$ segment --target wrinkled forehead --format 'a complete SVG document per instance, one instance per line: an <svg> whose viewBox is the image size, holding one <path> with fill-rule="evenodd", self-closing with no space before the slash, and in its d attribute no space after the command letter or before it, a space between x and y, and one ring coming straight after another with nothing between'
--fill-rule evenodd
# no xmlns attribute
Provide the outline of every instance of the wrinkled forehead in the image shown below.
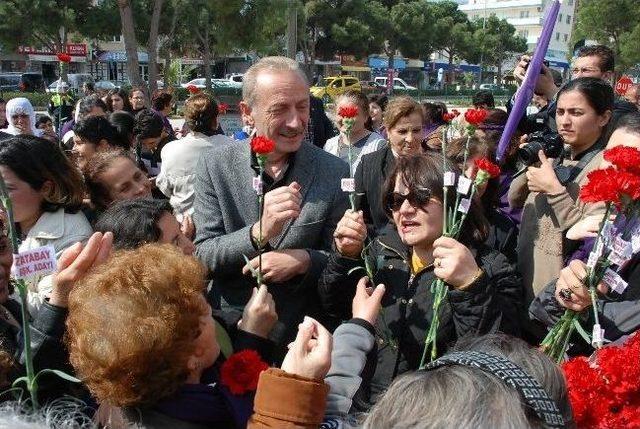
<svg viewBox="0 0 640 429"><path fill-rule="evenodd" d="M256 75L255 99L258 104L269 104L286 102L295 103L309 99L309 87L307 83L300 74L292 70L280 71L265 70Z"/></svg>
<svg viewBox="0 0 640 429"><path fill-rule="evenodd" d="M574 61L573 66L577 68L590 68L601 69L601 64L600 57L595 55L591 55L593 56L577 57Z"/></svg>

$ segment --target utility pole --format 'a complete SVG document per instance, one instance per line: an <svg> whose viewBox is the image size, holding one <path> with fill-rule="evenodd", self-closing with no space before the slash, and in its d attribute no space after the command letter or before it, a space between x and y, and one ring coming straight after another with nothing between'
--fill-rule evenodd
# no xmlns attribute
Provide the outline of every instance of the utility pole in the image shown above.
<svg viewBox="0 0 640 429"><path fill-rule="evenodd" d="M296 59L297 47L297 10L295 0L289 0L288 4L288 14L287 37L287 56L292 59Z"/></svg>
<svg viewBox="0 0 640 429"><path fill-rule="evenodd" d="M479 80L479 84L482 84L483 73L484 49L484 42L481 47L480 68ZM484 39L484 32L486 28L486 21L487 5L487 1L489 0L484 0L483 26L482 28L483 30L483 41Z"/></svg>

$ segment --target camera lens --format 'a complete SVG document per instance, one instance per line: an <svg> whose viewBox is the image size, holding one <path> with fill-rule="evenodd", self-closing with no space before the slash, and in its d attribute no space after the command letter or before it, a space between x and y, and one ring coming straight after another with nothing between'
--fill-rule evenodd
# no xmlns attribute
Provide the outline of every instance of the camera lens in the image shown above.
<svg viewBox="0 0 640 429"><path fill-rule="evenodd" d="M517 154L519 158L525 165L531 165L540 160L539 159L538 152L543 149L543 145L538 141L533 141L522 147L523 148L518 149Z"/></svg>

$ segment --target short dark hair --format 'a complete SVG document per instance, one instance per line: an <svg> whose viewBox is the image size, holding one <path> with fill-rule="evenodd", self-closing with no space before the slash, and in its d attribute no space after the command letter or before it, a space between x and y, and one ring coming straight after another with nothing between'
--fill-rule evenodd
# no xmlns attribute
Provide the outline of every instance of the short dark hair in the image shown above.
<svg viewBox="0 0 640 429"><path fill-rule="evenodd" d="M448 160L443 162L443 156L436 152L430 152L423 154L400 157L396 160L395 166L383 185L382 201L384 209L388 216L392 216L388 208L389 199L394 190L397 176L401 176L408 188L413 192L417 189L429 189L433 197L444 203L443 183L445 170L443 164L447 164L446 170L455 172L457 177L461 175L460 170ZM489 225L476 200L472 199L468 216L460 234L460 242L466 245L481 243L487 238L489 231ZM448 209L453 210L456 194L456 188L452 186L448 188L447 201Z"/></svg>
<svg viewBox="0 0 640 429"><path fill-rule="evenodd" d="M149 109L144 109L136 114L135 118L134 135L139 139L153 138L158 137L161 135L164 128L163 120L159 114Z"/></svg>
<svg viewBox="0 0 640 429"><path fill-rule="evenodd" d="M594 45L590 46L585 46L580 49L576 57L584 57L595 56L599 57L600 67L601 71L606 72L614 71L615 67L615 59L613 51L608 47L604 45Z"/></svg>
<svg viewBox="0 0 640 429"><path fill-rule="evenodd" d="M129 143L131 140L134 133L135 120L134 116L130 113L126 111L117 111L112 113L109 117L109 122L115 127L121 138Z"/></svg>
<svg viewBox="0 0 640 429"><path fill-rule="evenodd" d="M616 123L616 129L623 129L633 134L640 135L640 112L631 112L633 113L628 113L620 117Z"/></svg>
<svg viewBox="0 0 640 429"><path fill-rule="evenodd" d="M41 209L46 212L54 212L63 207L68 212L75 212L80 209L84 194L84 188L82 178L76 168L65 156L58 146L42 138L24 135L19 135L0 141L0 164L9 168L23 181L28 183L30 187L40 191L47 181L53 185L45 197Z"/></svg>
<svg viewBox="0 0 640 429"><path fill-rule="evenodd" d="M167 107L171 102L173 98L171 94L166 91L156 91L153 96L151 102L152 100L152 108L157 111L160 111Z"/></svg>
<svg viewBox="0 0 640 429"><path fill-rule="evenodd" d="M374 103L380 106L381 110L384 112L386 108L388 101L389 101L387 95L383 94L373 94L368 96L368 99L369 103Z"/></svg>
<svg viewBox="0 0 640 429"><path fill-rule="evenodd" d="M88 82L84 82L83 85L86 89L90 91L94 91L95 90L95 86L93 82L92 82L86 81Z"/></svg>
<svg viewBox="0 0 640 429"><path fill-rule="evenodd" d="M113 246L115 250L134 249L148 243L158 242L162 236L162 232L158 225L161 218L166 214L173 214L172 208L168 200L163 200L147 198L116 202L107 208L98 219L94 228L96 232L113 232Z"/></svg>
<svg viewBox="0 0 640 429"><path fill-rule="evenodd" d="M584 95L591 107L600 115L604 114L608 110L613 110L614 100L613 88L606 82L601 79L592 77L581 77L568 81L559 91L557 95L558 100L562 94L571 91L577 91Z"/></svg>
<svg viewBox="0 0 640 429"><path fill-rule="evenodd" d="M441 125L445 123L443 116L447 111L447 107L443 103L439 103L423 102L422 105L425 115L425 122L428 122L429 125Z"/></svg>
<svg viewBox="0 0 640 429"><path fill-rule="evenodd" d="M35 125L35 126L37 129L39 125L44 124L51 123L53 122L51 118L47 115L40 115L37 119ZM0 100L0 104L2 103Z"/></svg>
<svg viewBox="0 0 640 429"><path fill-rule="evenodd" d="M204 93L198 93L191 96L186 100L184 108L184 118L190 130L204 134L208 136L214 135L216 131L214 121L217 117L219 112L218 106L213 98Z"/></svg>
<svg viewBox="0 0 640 429"><path fill-rule="evenodd" d="M128 141L123 138L115 127L105 118L101 116L91 116L77 122L73 129L74 133L83 139L89 142L98 145L103 138L109 146L121 148L126 150L130 148Z"/></svg>
<svg viewBox="0 0 640 429"><path fill-rule="evenodd" d="M495 103L493 95L490 91L486 90L480 90L473 95L472 102L473 106L478 106L483 104L492 109L495 107Z"/></svg>
<svg viewBox="0 0 640 429"><path fill-rule="evenodd" d="M94 107L98 107L102 109L106 113L108 110L107 106L101 98L96 94L92 94L82 98L79 102L78 113L80 119L85 118Z"/></svg>

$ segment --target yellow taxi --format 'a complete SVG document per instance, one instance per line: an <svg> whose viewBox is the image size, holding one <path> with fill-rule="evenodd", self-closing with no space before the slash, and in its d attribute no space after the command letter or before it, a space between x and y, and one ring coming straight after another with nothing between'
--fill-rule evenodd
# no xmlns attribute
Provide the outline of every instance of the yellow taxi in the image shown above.
<svg viewBox="0 0 640 429"><path fill-rule="evenodd" d="M312 86L310 89L312 95L321 99L326 103L333 101L339 95L349 90L361 91L362 89L359 79L352 76L345 75L339 76L327 77L323 79L323 85Z"/></svg>

